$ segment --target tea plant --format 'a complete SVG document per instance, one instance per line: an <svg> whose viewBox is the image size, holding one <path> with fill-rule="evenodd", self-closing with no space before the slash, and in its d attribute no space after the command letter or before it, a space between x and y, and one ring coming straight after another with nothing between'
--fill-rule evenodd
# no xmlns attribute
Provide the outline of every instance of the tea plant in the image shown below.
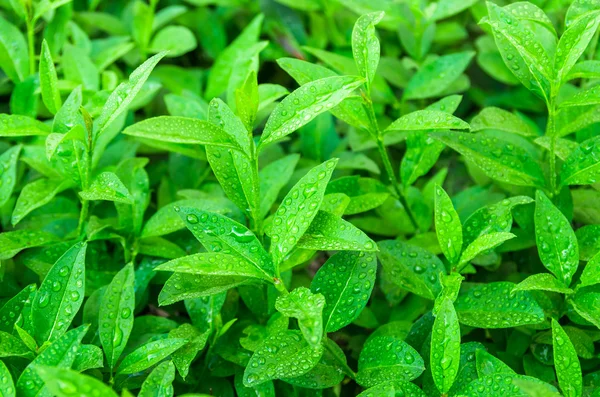
<svg viewBox="0 0 600 397"><path fill-rule="evenodd" d="M0 396L414 396L600 396L600 366L595 344L600 338L600 129L599 1L537 2L300 0L75 1L11 0L0 4L0 94L5 98L0 123Z"/></svg>

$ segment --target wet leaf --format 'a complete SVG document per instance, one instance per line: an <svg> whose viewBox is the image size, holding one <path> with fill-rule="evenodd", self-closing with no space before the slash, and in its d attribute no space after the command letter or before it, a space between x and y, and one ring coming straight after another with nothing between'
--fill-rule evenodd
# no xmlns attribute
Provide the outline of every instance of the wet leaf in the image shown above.
<svg viewBox="0 0 600 397"><path fill-rule="evenodd" d="M84 296L85 268L85 261L87 245L83 243L76 243L61 256L52 267L44 279L32 304L32 312L34 335L39 344L48 341L52 342L63 335L67 330L82 304Z"/></svg>
<svg viewBox="0 0 600 397"><path fill-rule="evenodd" d="M310 346L299 331L288 330L276 333L268 337L262 346L257 349L252 356L246 368L243 381L246 387L251 387L259 385L272 379L276 379L300 376L304 374L317 364L323 353L323 348L320 344L316 349Z"/></svg>
<svg viewBox="0 0 600 397"><path fill-rule="evenodd" d="M142 371L155 365L176 351L187 343L187 339L175 338L169 338L148 342L134 350L126 356L124 358L118 366L117 375L127 375Z"/></svg>
<svg viewBox="0 0 600 397"><path fill-rule="evenodd" d="M423 360L417 351L400 339L392 336L378 336L370 339L365 345L362 350L359 358L358 367L357 382L363 386L369 387L389 381L390 378L399 381L410 381L418 377L425 370Z"/></svg>
<svg viewBox="0 0 600 397"><path fill-rule="evenodd" d="M62 397L71 396L75 393L79 393L83 395L96 393L109 397L116 397L117 395L113 390L97 379L91 376L80 374L72 370L41 365L35 367L35 370L43 380L46 386L52 394L58 397Z"/></svg>
<svg viewBox="0 0 600 397"><path fill-rule="evenodd" d="M536 194L535 222L536 240L541 261L565 286L569 286L579 264L579 251L576 237L571 227L570 223L565 217L540 190Z"/></svg>
<svg viewBox="0 0 600 397"><path fill-rule="evenodd" d="M553 349L554 357L554 363L559 385L564 395L569 397L582 396L582 381L581 366L577 354L569 337L557 321L553 319L552 324Z"/></svg>
<svg viewBox="0 0 600 397"><path fill-rule="evenodd" d="M440 306L433 326L431 340L431 353L430 360L433 377L436 386L441 393L447 393L451 388L458 373L460 361L460 341L461 337L458 319L451 300L446 298Z"/></svg>
<svg viewBox="0 0 600 397"><path fill-rule="evenodd" d="M325 332L334 332L346 326L356 319L367 303L374 285L377 265L375 255L368 252L341 251L330 258L319 270L312 281L310 289L314 293L321 293L325 298L326 304L323 311L324 325Z"/></svg>
<svg viewBox="0 0 600 397"><path fill-rule="evenodd" d="M135 306L134 283L134 273L133 264L130 263L117 273L114 277L104 293L100 307L99 316L99 324L100 326L99 335L101 343L107 358L108 365L111 370L115 367L116 363L127 344L133 325L133 313Z"/></svg>
<svg viewBox="0 0 600 397"><path fill-rule="evenodd" d="M272 243L270 250L274 262L277 266L294 247L302 236L318 213L318 209L322 201L330 178L337 163L337 158L325 162L313 168L292 187L278 208L272 221L271 234L270 233Z"/></svg>
<svg viewBox="0 0 600 397"><path fill-rule="evenodd" d="M452 265L458 263L462 249L463 243L463 235L461 222L450 198L441 186L436 186L435 191L434 209L435 217L434 216L436 232L441 249L445 256Z"/></svg>
<svg viewBox="0 0 600 397"><path fill-rule="evenodd" d="M314 294L308 289L304 287L300 287L295 289L289 294L278 297L275 307L279 312L288 317L292 317L298 319L298 325L305 339L314 349L320 345L323 334L323 317L322 312L326 302L324 296L320 294Z"/></svg>
<svg viewBox="0 0 600 397"><path fill-rule="evenodd" d="M456 312L461 323L472 327L485 328L506 328L529 324L538 324L544 320L544 312L528 291L519 291L513 293L515 284L508 282L491 282L491 283L476 285L460 294L455 303Z"/></svg>

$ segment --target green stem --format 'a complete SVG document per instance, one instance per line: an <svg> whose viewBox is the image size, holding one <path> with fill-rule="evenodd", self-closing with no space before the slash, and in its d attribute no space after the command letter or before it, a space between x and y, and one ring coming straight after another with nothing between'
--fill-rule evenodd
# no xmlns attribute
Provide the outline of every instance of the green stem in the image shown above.
<svg viewBox="0 0 600 397"><path fill-rule="evenodd" d="M375 137L379 154L383 163L387 175L390 183L393 187L397 195L400 202L405 209L408 216L416 233L418 230L418 225L405 197L403 190L396 178L390 159L385 146L382 132L379 128L370 96L363 96L367 104L367 108L372 127L375 131Z"/></svg>
<svg viewBox="0 0 600 397"><path fill-rule="evenodd" d="M339 363L343 370L350 378L355 379L356 379L356 373L349 367L345 361L338 359L338 353L340 352L337 352L331 347L329 343L325 342L324 345L325 347ZM331 340L329 340L333 343L336 343Z"/></svg>
<svg viewBox="0 0 600 397"><path fill-rule="evenodd" d="M548 104L548 119L546 132L546 136L550 136L550 190L552 195L557 194L556 179L557 181L556 168L556 124L556 109L554 97L551 97Z"/></svg>
<svg viewBox="0 0 600 397"><path fill-rule="evenodd" d="M35 43L34 28L35 22L27 18L27 34L28 44L29 66L29 71L30 75L34 75L36 71L35 58Z"/></svg>
<svg viewBox="0 0 600 397"><path fill-rule="evenodd" d="M89 201L87 200L83 200L81 201L82 207L79 219L77 230L77 237L81 237L83 232L83 228L88 216L89 212Z"/></svg>

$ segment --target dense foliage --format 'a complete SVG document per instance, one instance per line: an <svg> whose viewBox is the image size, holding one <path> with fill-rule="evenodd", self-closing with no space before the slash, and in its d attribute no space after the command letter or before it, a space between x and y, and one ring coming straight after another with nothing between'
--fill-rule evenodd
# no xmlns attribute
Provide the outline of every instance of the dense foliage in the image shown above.
<svg viewBox="0 0 600 397"><path fill-rule="evenodd" d="M565 0L525 2L462 0L149 0L4 0L0 2L0 95L4 97L0 118L0 396L304 396L600 396L600 357L594 348L600 340L600 0Z"/></svg>

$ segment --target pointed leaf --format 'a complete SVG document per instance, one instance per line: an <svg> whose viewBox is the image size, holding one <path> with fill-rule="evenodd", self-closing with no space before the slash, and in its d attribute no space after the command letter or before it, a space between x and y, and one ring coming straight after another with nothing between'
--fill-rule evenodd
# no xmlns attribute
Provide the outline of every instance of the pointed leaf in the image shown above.
<svg viewBox="0 0 600 397"><path fill-rule="evenodd" d="M569 337L557 321L553 319L552 324L554 363L559 385L565 397L580 397L582 394L582 377L581 366L577 354Z"/></svg>
<svg viewBox="0 0 600 397"><path fill-rule="evenodd" d="M133 325L133 313L135 306L134 281L134 273L133 264L130 263L117 273L114 277L104 293L100 307L99 316L99 338L107 358L108 367L112 370L115 366L128 341Z"/></svg>
<svg viewBox="0 0 600 397"><path fill-rule="evenodd" d="M538 324L544 320L544 313L542 309L529 292L525 291L512 292L516 284L508 282L493 282L486 284L476 285L460 294L455 304L460 323L473 327L484 328L506 328L529 324Z"/></svg>
<svg viewBox="0 0 600 397"><path fill-rule="evenodd" d="M58 397L72 397L74 392L81 396L85 396L95 394L110 397L117 397L116 393L102 382L94 377L80 374L72 370L47 366L36 366L35 370L44 382L49 391L54 395ZM91 394L85 394L89 390Z"/></svg>
<svg viewBox="0 0 600 397"><path fill-rule="evenodd" d="M358 363L358 367L357 382L364 387L370 387L390 380L391 379L399 381L410 381L418 377L424 370L424 362L420 355L409 345L397 337L389 336L376 336L368 340L361 351Z"/></svg>
<svg viewBox="0 0 600 397"><path fill-rule="evenodd" d="M470 129L469 124L454 116L448 113L436 110L418 110L407 114L394 121L393 123L386 128L385 132L392 131L406 131L429 130L465 129Z"/></svg>
<svg viewBox="0 0 600 397"><path fill-rule="evenodd" d="M441 249L448 261L453 265L458 263L463 244L463 238L461 222L450 198L441 186L436 186L435 193L435 224L436 232Z"/></svg>
<svg viewBox="0 0 600 397"><path fill-rule="evenodd" d="M579 264L579 250L576 236L571 227L570 223L561 212L541 191L536 191L535 225L536 239L539 255L542 262L565 286L569 286Z"/></svg>
<svg viewBox="0 0 600 397"><path fill-rule="evenodd" d="M354 26L352 33L352 51L359 75L365 78L369 88L375 76L379 62L380 54L380 43L376 36L375 25L384 17L384 12L377 12L360 16Z"/></svg>
<svg viewBox="0 0 600 397"><path fill-rule="evenodd" d="M266 145L282 139L310 121L320 114L332 108L351 95L353 91L363 84L364 80L360 78L351 76L336 76L316 80L303 85L284 98L275 108L267 121L258 146L260 150Z"/></svg>
<svg viewBox="0 0 600 397"><path fill-rule="evenodd" d="M42 99L48 110L55 115L59 108L60 109L62 102L58 85L58 80L54 64L50 50L46 41L44 40L42 44L42 48L40 58L39 72L40 78L40 83L42 94Z"/></svg>
<svg viewBox="0 0 600 397"><path fill-rule="evenodd" d="M224 216L218 214L189 207L183 207L178 210L175 209L186 223L186 226L208 251L215 252L227 251L240 256L249 262L253 264L257 271L264 275L268 279L273 279L275 272L274 267L271 259L254 234L244 226Z"/></svg>
<svg viewBox="0 0 600 397"><path fill-rule="evenodd" d="M430 359L432 375L436 386L441 393L447 393L453 385L456 376L458 372L460 361L460 328L457 316L451 300L446 298L441 305L432 328L431 341L431 350Z"/></svg>
<svg viewBox="0 0 600 397"><path fill-rule="evenodd" d="M53 341L62 336L67 330L82 304L85 290L84 284L85 280L85 260L87 244L83 243L76 243L60 257L52 267L41 284L31 309L36 340L41 344L46 341Z"/></svg>
<svg viewBox="0 0 600 397"><path fill-rule="evenodd" d="M317 214L325 193L329 181L337 163L337 159L331 159L312 169L294 185L285 197L276 212L272 222L271 235L272 243L270 249L273 260L277 266L294 247L307 229Z"/></svg>
<svg viewBox="0 0 600 397"><path fill-rule="evenodd" d="M300 376L307 372L317 364L323 353L323 348L320 344L316 349L310 346L299 331L288 330L269 336L265 341L262 346L257 349L252 356L249 361L245 371L243 380L246 387L253 387L259 385L272 379Z"/></svg>
<svg viewBox="0 0 600 397"><path fill-rule="evenodd" d="M178 338L168 338L148 342L134 350L126 356L119 365L117 375L126 375L140 372L151 367L164 359L187 343L187 340Z"/></svg>

